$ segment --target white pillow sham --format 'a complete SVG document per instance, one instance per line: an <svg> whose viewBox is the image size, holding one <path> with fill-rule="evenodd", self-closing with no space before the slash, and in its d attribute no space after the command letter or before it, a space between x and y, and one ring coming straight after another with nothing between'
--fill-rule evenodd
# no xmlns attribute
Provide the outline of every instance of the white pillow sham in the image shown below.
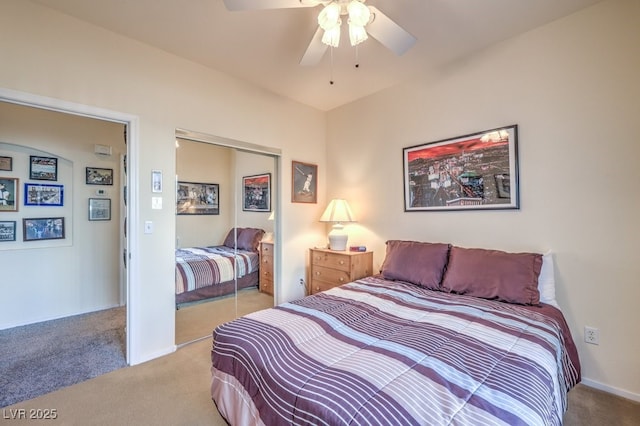
<svg viewBox="0 0 640 426"><path fill-rule="evenodd" d="M548 304L560 309L556 300L555 289L554 264L553 256L551 251L548 251L542 255L542 265L538 280L538 290L540 294L540 302Z"/></svg>

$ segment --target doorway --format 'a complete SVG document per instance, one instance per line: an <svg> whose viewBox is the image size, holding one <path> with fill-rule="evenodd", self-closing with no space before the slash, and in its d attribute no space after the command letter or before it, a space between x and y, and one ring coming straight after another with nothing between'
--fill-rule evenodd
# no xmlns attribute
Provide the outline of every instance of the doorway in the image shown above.
<svg viewBox="0 0 640 426"><path fill-rule="evenodd" d="M136 363L136 346L132 339L133 333L138 325L132 318L131 312L135 307L129 291L137 264L126 257L131 253L137 244L135 225L136 221L132 220L137 212L133 186L129 184L137 173L135 156L138 149L131 149L137 147L137 118L129 115L97 108L5 89L0 89L0 102L33 108L40 111L51 111L71 116L78 116L121 125L125 130L121 137L126 139L126 155L133 167L129 168L124 184L130 189L127 194L125 212L129 218L127 228L122 222L120 236L125 233L130 236L123 244L122 239L116 243L118 252L116 258L128 264L124 273L116 273L117 279L125 281L117 283L119 289L126 289L126 295L118 295L119 301L126 301L126 327L127 331L125 339L126 355L126 363L130 365ZM77 167L72 167L71 178L78 191L86 191L84 178L85 164L78 164ZM82 221L89 220L89 201L85 200L87 207L79 200L74 207L74 220ZM123 199L120 186L112 187L106 192L112 197ZM115 222L120 216L120 211L111 209L110 214ZM70 200L74 193L73 187L69 187L66 195ZM121 253L120 244L124 247L127 252ZM73 244L69 243L65 249L69 251ZM99 197L95 189L92 193L96 193L95 198ZM119 164L119 157L115 164ZM114 179L119 180L117 174ZM65 234L70 237L74 234ZM115 166L113 172L118 169ZM27 211L26 207L23 212Z"/></svg>

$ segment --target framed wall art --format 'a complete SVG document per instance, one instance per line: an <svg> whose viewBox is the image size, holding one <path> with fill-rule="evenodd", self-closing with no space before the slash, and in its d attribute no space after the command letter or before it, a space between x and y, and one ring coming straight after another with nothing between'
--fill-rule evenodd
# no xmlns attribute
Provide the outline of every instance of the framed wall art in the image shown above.
<svg viewBox="0 0 640 426"><path fill-rule="evenodd" d="M0 171L12 171L13 169L13 159L12 157L4 156L0 156Z"/></svg>
<svg viewBox="0 0 640 426"><path fill-rule="evenodd" d="M63 206L63 197L64 193L63 189L63 185L24 183L24 202L25 206Z"/></svg>
<svg viewBox="0 0 640 426"><path fill-rule="evenodd" d="M30 156L30 179L35 180L44 180L55 181L57 180L58 166L58 159L51 157L34 156Z"/></svg>
<svg viewBox="0 0 640 426"><path fill-rule="evenodd" d="M271 173L265 173L257 175L243 177L243 211L266 212L271 212Z"/></svg>
<svg viewBox="0 0 640 426"><path fill-rule="evenodd" d="M89 198L89 204L88 215L89 221L107 221L111 220L111 199L101 198Z"/></svg>
<svg viewBox="0 0 640 426"><path fill-rule="evenodd" d="M89 185L113 185L113 169L106 168L86 167L86 176L85 183Z"/></svg>
<svg viewBox="0 0 640 426"><path fill-rule="evenodd" d="M0 212L6 211L10 212L14 212L18 211L19 207L19 199L18 195L19 187L18 189L19 180L18 178L4 177L0 177Z"/></svg>
<svg viewBox="0 0 640 426"><path fill-rule="evenodd" d="M219 200L219 184L177 181L176 214L181 215L219 215L220 211Z"/></svg>
<svg viewBox="0 0 640 426"><path fill-rule="evenodd" d="M162 171L158 170L152 170L152 192L155 193L161 193L163 189Z"/></svg>
<svg viewBox="0 0 640 426"><path fill-rule="evenodd" d="M36 241L40 240L65 239L65 222L63 217L53 217L49 218L23 218L23 241Z"/></svg>
<svg viewBox="0 0 640 426"><path fill-rule="evenodd" d="M295 203L317 203L317 165L295 161L292 161L292 188L291 201Z"/></svg>
<svg viewBox="0 0 640 426"><path fill-rule="evenodd" d="M404 211L477 210L486 209L519 209L519 201L517 139L517 124L467 135L414 146L403 149Z"/></svg>
<svg viewBox="0 0 640 426"><path fill-rule="evenodd" d="M16 221L0 221L0 242L16 241Z"/></svg>

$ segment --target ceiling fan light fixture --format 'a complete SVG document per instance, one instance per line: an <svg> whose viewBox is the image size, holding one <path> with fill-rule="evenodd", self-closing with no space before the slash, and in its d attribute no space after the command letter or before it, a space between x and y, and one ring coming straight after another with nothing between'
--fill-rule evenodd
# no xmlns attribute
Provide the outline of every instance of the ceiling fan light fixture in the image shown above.
<svg viewBox="0 0 640 426"><path fill-rule="evenodd" d="M369 23L371 17L371 13L369 8L361 1L357 0L353 0L347 5L347 10L349 17L349 24L351 24L363 27Z"/></svg>
<svg viewBox="0 0 640 426"><path fill-rule="evenodd" d="M341 7L336 3L332 2L323 8L323 9L318 16L318 24L323 30L327 31L335 27L340 27L341 23L340 15L341 13Z"/></svg>
<svg viewBox="0 0 640 426"><path fill-rule="evenodd" d="M322 43L332 47L338 47L340 40L340 26L338 25L326 30L325 29L322 39Z"/></svg>
<svg viewBox="0 0 640 426"><path fill-rule="evenodd" d="M363 42L368 39L367 33L364 27L351 24L349 26L349 30L350 42L353 47Z"/></svg>

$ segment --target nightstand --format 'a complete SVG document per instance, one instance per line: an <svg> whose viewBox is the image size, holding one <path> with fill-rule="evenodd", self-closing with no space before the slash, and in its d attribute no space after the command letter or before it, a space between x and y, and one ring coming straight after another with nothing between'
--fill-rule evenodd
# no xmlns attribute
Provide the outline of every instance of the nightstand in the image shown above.
<svg viewBox="0 0 640 426"><path fill-rule="evenodd" d="M273 242L269 242L261 241L259 247L260 268L259 287L260 291L268 294L273 295L273 281L274 271L273 254L274 246Z"/></svg>
<svg viewBox="0 0 640 426"><path fill-rule="evenodd" d="M311 269L309 293L313 294L365 277L372 275L373 255L373 251L362 252L340 251L334 251L326 249L310 249L310 265Z"/></svg>

